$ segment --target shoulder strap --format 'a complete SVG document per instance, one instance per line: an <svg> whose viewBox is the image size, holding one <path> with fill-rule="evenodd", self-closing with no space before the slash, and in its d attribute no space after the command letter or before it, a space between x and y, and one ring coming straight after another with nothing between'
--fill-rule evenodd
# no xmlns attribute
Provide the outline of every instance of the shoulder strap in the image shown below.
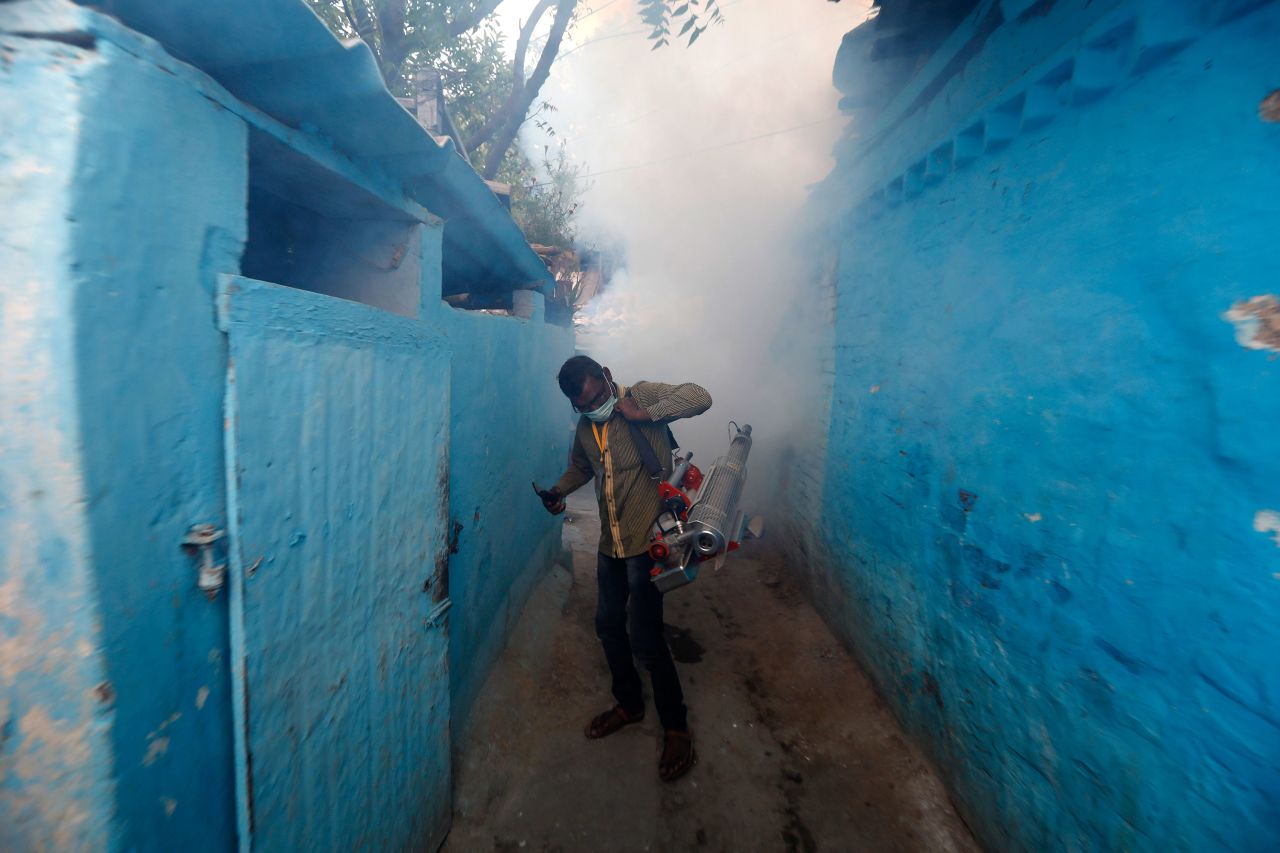
<svg viewBox="0 0 1280 853"><path fill-rule="evenodd" d="M651 478L656 480L661 478L662 466L651 444L635 422L626 420L632 438L644 468Z"/></svg>
<svg viewBox="0 0 1280 853"><path fill-rule="evenodd" d="M641 449L642 461L648 470L647 457L653 457L656 461L656 455L653 454L652 448L647 441L643 439L643 435L632 422L628 421L632 436L638 448L648 447L648 453ZM674 450L678 448L679 444L672 431L669 420L663 423L671 449ZM629 396L636 385L649 383L638 382L630 386L625 386L625 395ZM656 476L651 470L650 476Z"/></svg>

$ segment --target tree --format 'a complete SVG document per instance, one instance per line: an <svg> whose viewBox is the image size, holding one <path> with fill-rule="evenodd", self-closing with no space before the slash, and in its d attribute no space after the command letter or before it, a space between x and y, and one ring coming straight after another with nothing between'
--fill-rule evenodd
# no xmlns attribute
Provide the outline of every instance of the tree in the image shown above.
<svg viewBox="0 0 1280 853"><path fill-rule="evenodd" d="M576 0L540 0L527 21L523 23L518 37L512 69L512 83L510 95L493 116L466 141L467 148L473 150L482 144L489 143L489 149L482 172L486 179L496 174L503 157L512 144L542 86L548 77L553 63L576 6ZM553 5L556 10L551 28L532 74L526 80L524 72L530 40L541 18Z"/></svg>
<svg viewBox="0 0 1280 853"><path fill-rule="evenodd" d="M396 95L406 96L414 73L430 67L440 72L452 110L464 134L465 153L481 166L479 170L486 179L495 178L549 75L579 0L542 0L520 28L514 61L508 62L503 54L504 41L491 16L503 0L307 0L312 7L338 36L346 38L359 37L371 48L387 86ZM532 72L526 72L533 35L549 12L551 16L550 30L540 42ZM484 112L466 115L467 107Z"/></svg>
<svg viewBox="0 0 1280 853"><path fill-rule="evenodd" d="M311 6L340 37L359 37L372 49L387 86L396 95L407 95L408 83L415 71L428 67L436 68L455 89L479 68L480 60L493 71L509 64L498 58L503 44L502 35L493 24L492 15L504 0L307 0ZM481 164L481 175L492 180L512 146L556 60L565 35L581 6L577 0L541 0L521 26L509 75L501 75L507 94L498 104L486 103L485 120L470 129L464 139L465 153ZM638 0L641 19L652 28L649 34L655 49L666 46L672 38L685 38L691 46L707 28L723 19L716 0ZM528 71L529 52L535 32L548 14L552 17L549 31L540 43L532 70ZM492 94L498 77L490 73L485 92ZM464 69L450 81L447 69Z"/></svg>
<svg viewBox="0 0 1280 853"><path fill-rule="evenodd" d="M513 176L512 210L526 237L532 243L553 246L569 247L577 244L576 216L584 186L584 168L569 157L563 146L543 146L541 170L547 177L541 180L532 179L533 170L521 171Z"/></svg>
<svg viewBox="0 0 1280 853"><path fill-rule="evenodd" d="M512 213L532 241L568 246L574 235L573 219L579 206L581 167L570 162L562 146L553 154L545 150L541 164L536 164L514 144L523 125L532 119L554 136L546 118L555 108L538 97L577 14L590 14L579 0L541 0L520 27L512 59L507 56L505 38L492 15L504 0L306 0L339 38L361 38L373 53L390 92L408 97L414 76L428 69L439 73L450 115L458 130L463 152L487 180L499 179L513 186ZM653 28L649 36L658 48L669 43L671 30L684 21L675 38L686 36L691 45L706 28L722 18L715 0L639 0L641 18ZM549 17L547 33L534 39Z"/></svg>
<svg viewBox="0 0 1280 853"><path fill-rule="evenodd" d="M672 29L683 19L683 24L673 38L687 37L687 45L691 47L708 27L724 19L716 0L638 0L641 20L652 28L647 38L654 42L653 49L664 47L670 42Z"/></svg>
<svg viewBox="0 0 1280 853"><path fill-rule="evenodd" d="M545 117L555 109L545 102L532 106L536 93L531 85L516 83L515 64L507 54L505 38L491 14L502 0L482 0L470 3L435 0L407 0L387 15L384 0L307 0L312 7L339 38L361 38L371 49L389 89L399 96L409 96L414 76L428 69L439 74L451 118L463 143L463 152L475 162L485 164L484 177L512 185L512 214L530 240L569 246L575 235L574 222L580 191L572 181L583 169L570 163L562 151L554 158L544 155L542 169L513 143L521 123L532 120L552 136L556 135ZM526 54L537 20L522 25ZM513 128L510 116L517 108L525 112ZM529 98L527 105L512 99L518 92ZM496 138L506 141L502 151L493 143ZM546 190L553 183L557 192Z"/></svg>

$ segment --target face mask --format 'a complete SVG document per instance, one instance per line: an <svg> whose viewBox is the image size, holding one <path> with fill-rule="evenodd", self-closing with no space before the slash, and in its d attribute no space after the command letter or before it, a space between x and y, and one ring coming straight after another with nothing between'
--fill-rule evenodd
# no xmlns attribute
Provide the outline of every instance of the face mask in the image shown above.
<svg viewBox="0 0 1280 853"><path fill-rule="evenodd" d="M592 411L583 414L590 420L597 423L604 423L610 419L617 402L616 388L610 381L610 386L612 390L610 397L599 407Z"/></svg>
<svg viewBox="0 0 1280 853"><path fill-rule="evenodd" d="M611 394L609 398L598 408L592 411L584 413L587 418L592 421L598 423L604 423L610 419L617 402L617 398L616 394Z"/></svg>

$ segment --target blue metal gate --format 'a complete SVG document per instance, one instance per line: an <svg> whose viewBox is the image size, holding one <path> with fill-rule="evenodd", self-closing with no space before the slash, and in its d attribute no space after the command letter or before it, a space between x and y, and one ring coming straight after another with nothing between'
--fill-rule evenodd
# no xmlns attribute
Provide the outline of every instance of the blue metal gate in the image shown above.
<svg viewBox="0 0 1280 853"><path fill-rule="evenodd" d="M218 320L229 342L226 435L230 519L232 648L236 687L241 848L269 851L436 848L449 827L450 796L446 541L449 361L422 324L352 302L227 275L218 289Z"/></svg>

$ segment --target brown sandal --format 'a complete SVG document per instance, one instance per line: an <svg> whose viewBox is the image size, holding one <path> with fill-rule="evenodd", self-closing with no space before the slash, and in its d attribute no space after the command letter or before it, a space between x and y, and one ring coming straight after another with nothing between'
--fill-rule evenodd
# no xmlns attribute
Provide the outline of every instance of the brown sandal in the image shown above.
<svg viewBox="0 0 1280 853"><path fill-rule="evenodd" d="M605 737L616 732L627 725L640 722L644 717L643 711L637 714L630 714L620 705L616 705L593 718L586 729L585 734L588 739L597 739Z"/></svg>
<svg viewBox="0 0 1280 853"><path fill-rule="evenodd" d="M659 764L659 775L665 781L673 781L682 777L693 767L697 760L691 731L666 730L664 737L664 748Z"/></svg>

